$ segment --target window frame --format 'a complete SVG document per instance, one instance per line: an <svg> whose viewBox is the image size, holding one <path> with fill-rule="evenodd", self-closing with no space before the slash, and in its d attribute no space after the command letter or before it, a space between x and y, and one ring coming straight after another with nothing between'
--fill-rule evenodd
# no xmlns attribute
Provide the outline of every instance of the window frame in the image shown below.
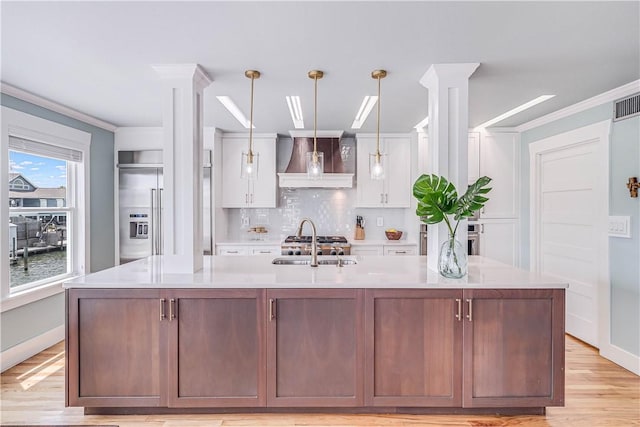
<svg viewBox="0 0 640 427"><path fill-rule="evenodd" d="M2 146L0 153L0 176L4 177L5 184L0 187L0 197L8 202L3 202L0 214L0 242L4 242L0 248L0 264L1 268L0 279L0 313L58 293L63 292L62 283L72 278L90 272L90 154L91 134L80 130L3 106L1 110L2 116L0 135ZM8 184L9 170L9 137L15 137L79 151L82 153L82 162L67 161L68 169L75 169L68 176L68 198L74 202L69 202L65 210L69 210L74 217L72 228L67 236L68 242L69 257L71 264L71 273L61 276L54 276L50 280L34 282L34 286L24 288L11 292L9 281L9 256L8 240L9 206ZM52 211L61 209L59 208L38 208Z"/></svg>

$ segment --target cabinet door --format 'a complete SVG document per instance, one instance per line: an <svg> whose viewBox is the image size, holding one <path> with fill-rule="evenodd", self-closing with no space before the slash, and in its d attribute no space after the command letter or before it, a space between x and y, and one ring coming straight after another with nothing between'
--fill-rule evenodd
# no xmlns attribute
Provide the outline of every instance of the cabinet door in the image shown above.
<svg viewBox="0 0 640 427"><path fill-rule="evenodd" d="M258 178L250 182L249 201L249 207L258 208L276 208L277 183L276 182L276 137L264 138L254 138L253 143L255 152L259 153L259 165Z"/></svg>
<svg viewBox="0 0 640 427"><path fill-rule="evenodd" d="M255 246L250 248L250 254L253 255L277 255L277 256L281 255L282 251L281 247L279 246Z"/></svg>
<svg viewBox="0 0 640 427"><path fill-rule="evenodd" d="M564 289L536 290L464 290L465 309L464 330L463 407L533 407L562 406L564 402Z"/></svg>
<svg viewBox="0 0 640 427"><path fill-rule="evenodd" d="M361 255L380 256L384 255L383 245L352 245L351 250L351 255Z"/></svg>
<svg viewBox="0 0 640 427"><path fill-rule="evenodd" d="M489 200L481 211L481 218L518 218L519 182L518 176L520 151L519 139L516 133L496 133L494 134L482 134L480 142L480 175L492 178L491 186L492 190L488 195Z"/></svg>
<svg viewBox="0 0 640 427"><path fill-rule="evenodd" d="M267 405L274 406L328 407L347 406L363 406L362 389L363 348L362 341L363 315L361 290L308 290L269 290L267 294L270 314L267 329L268 342L267 357Z"/></svg>
<svg viewBox="0 0 640 427"><path fill-rule="evenodd" d="M462 335L461 306L462 290L367 290L365 300L366 321L365 338L366 343L365 378L365 401L368 406L452 407L461 405L462 357Z"/></svg>
<svg viewBox="0 0 640 427"><path fill-rule="evenodd" d="M67 402L68 406L152 407L161 405L161 356L165 341L161 339L161 303L159 290L143 290L69 289L67 293L67 347L66 351L67 387Z"/></svg>
<svg viewBox="0 0 640 427"><path fill-rule="evenodd" d="M230 256L239 256L248 255L248 247L244 245L240 246L232 245L216 245L216 251L217 255Z"/></svg>
<svg viewBox="0 0 640 427"><path fill-rule="evenodd" d="M505 220L482 220L480 225L479 242L479 255L494 259L509 265L515 266L519 265L518 242L518 220L507 219Z"/></svg>
<svg viewBox="0 0 640 427"><path fill-rule="evenodd" d="M409 208L412 194L412 188L410 175L411 171L410 163L411 155L410 150L411 146L410 136L404 137L384 137L384 152L387 153L388 163L385 175L384 185L385 189L385 200L384 206L391 208Z"/></svg>
<svg viewBox="0 0 640 427"><path fill-rule="evenodd" d="M468 135L468 181L469 185L473 184L480 176L479 161L480 137L479 133L475 132L470 132Z"/></svg>
<svg viewBox="0 0 640 427"><path fill-rule="evenodd" d="M241 178L241 156L242 152L247 150L248 144L248 138L242 138L236 137L230 138L222 137L222 160L217 166L222 168L222 208L229 208L247 207L249 203L249 183L247 179Z"/></svg>
<svg viewBox="0 0 640 427"><path fill-rule="evenodd" d="M376 148L376 141L375 137L357 137L357 162L356 207L382 207L384 204L384 188L382 180L373 180L370 178L369 163L369 154L375 152Z"/></svg>
<svg viewBox="0 0 640 427"><path fill-rule="evenodd" d="M256 407L265 405L264 290L212 290L174 290L168 295L169 315L169 407L226 407L249 406Z"/></svg>

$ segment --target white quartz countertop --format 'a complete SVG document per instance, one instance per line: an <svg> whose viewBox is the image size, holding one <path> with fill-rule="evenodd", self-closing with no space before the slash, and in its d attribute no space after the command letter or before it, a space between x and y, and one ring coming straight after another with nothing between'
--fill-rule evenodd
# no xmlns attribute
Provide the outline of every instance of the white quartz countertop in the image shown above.
<svg viewBox="0 0 640 427"><path fill-rule="evenodd" d="M378 240L349 240L349 243L353 246L370 246L391 245L410 245L417 246L417 243L415 241L407 240L395 240L382 239Z"/></svg>
<svg viewBox="0 0 640 427"><path fill-rule="evenodd" d="M147 258L80 277L64 283L64 288L176 288L191 289L224 288L401 288L423 289L436 288L530 289L567 288L567 281L543 276L497 262L487 258L475 256L469 257L469 274L461 279L446 279L427 267L427 256L386 257L382 256L358 256L342 257L356 259L358 264L339 267L332 265L322 265L315 267L304 265L272 265L272 257L262 256L204 256L204 269L194 273L166 273L166 256L153 256Z"/></svg>

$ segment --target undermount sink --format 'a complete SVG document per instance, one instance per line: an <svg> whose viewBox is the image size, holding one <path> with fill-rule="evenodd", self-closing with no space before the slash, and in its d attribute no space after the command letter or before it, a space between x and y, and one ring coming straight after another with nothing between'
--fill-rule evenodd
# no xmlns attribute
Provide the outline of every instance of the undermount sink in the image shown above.
<svg viewBox="0 0 640 427"><path fill-rule="evenodd" d="M272 264L281 265L311 265L311 257L296 257L288 258L282 257L284 258L275 258L272 262ZM357 264L357 260L353 258L344 258L318 258L318 265L352 265Z"/></svg>

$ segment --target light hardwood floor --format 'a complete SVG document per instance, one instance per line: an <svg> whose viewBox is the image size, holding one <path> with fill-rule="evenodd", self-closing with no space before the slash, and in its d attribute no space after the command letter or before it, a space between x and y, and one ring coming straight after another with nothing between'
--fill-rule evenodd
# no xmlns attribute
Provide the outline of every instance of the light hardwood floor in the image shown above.
<svg viewBox="0 0 640 427"><path fill-rule="evenodd" d="M82 408L64 408L64 343L57 344L1 375L0 420L2 424L34 424L38 425L57 424L109 424L123 427L264 426L510 426L613 426L617 427L640 426L640 377L598 356L596 350L568 336L566 342L566 406L561 408L548 408L546 416L521 416L383 415L283 414L167 415L121 416L84 416Z"/></svg>

